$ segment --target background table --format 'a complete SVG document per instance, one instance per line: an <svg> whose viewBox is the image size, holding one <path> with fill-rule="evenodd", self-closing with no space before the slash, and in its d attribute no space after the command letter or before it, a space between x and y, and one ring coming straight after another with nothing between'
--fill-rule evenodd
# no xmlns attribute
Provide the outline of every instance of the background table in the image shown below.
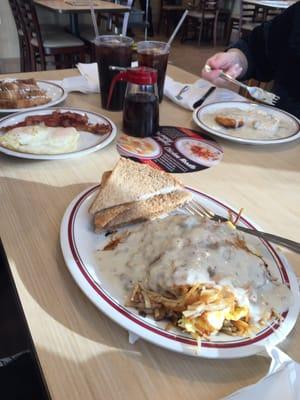
<svg viewBox="0 0 300 400"><path fill-rule="evenodd" d="M241 0L246 3L256 5L265 8L285 9L297 2L297 0Z"/></svg>
<svg viewBox="0 0 300 400"><path fill-rule="evenodd" d="M70 29L72 33L78 36L79 34L78 17L78 13L87 13L91 11L89 5L71 5L72 1L60 0L34 0L34 3L39 6L52 11L60 13L68 13L70 17ZM93 0L94 9L96 12L111 13L124 13L128 12L130 8L126 6L118 4L113 3L109 1L97 0Z"/></svg>
<svg viewBox="0 0 300 400"><path fill-rule="evenodd" d="M38 161L17 159L0 154L0 233L42 367L52 396L54 400L90 400L109 399L118 400L163 399L216 400L244 386L255 382L265 374L270 362L261 356L232 360L209 360L177 354L140 340L134 345L129 345L127 332L101 313L82 293L73 280L65 265L60 248L59 233L61 220L67 206L81 191L100 181L103 172L113 167L119 157L114 142L108 147L85 157L59 161ZM227 202L237 208L244 207L246 216L253 218L264 229L299 241L300 201L300 173L299 142L276 146L251 146L235 144L217 139L224 146L224 159L219 165L196 173L184 174L180 176L184 183L206 192ZM194 128L192 113L180 108L165 99L160 107L161 123ZM65 104L104 113L115 121L120 130L122 113L118 112L105 112L100 109L99 95L70 94ZM300 358L300 322L281 346L287 353L299 362ZM29 75L44 79L57 79L78 74L74 71L48 71ZM193 82L196 77L174 67L169 67L170 76L183 82ZM284 252L296 271L300 276L300 255Z"/></svg>

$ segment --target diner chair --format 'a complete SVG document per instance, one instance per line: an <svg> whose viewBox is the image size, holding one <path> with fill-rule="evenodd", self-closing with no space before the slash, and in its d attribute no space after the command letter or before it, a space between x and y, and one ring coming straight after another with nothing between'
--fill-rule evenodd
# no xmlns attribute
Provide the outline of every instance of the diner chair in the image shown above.
<svg viewBox="0 0 300 400"><path fill-rule="evenodd" d="M133 29L138 28L143 32L145 31L146 24L145 17L145 11L139 8L137 8L133 6L131 9L129 17L127 32L128 37L129 36L134 36ZM150 23L148 23L148 35L150 36L154 34L153 29L153 25L151 29ZM150 28L150 32L149 34L149 30Z"/></svg>
<svg viewBox="0 0 300 400"><path fill-rule="evenodd" d="M77 61L84 62L87 49L82 40L69 33L62 31L43 31L41 30L33 0L15 0L19 7L20 12L30 49L31 70L38 71L38 64L41 70L46 70L50 61L49 58L51 55L51 61L57 69L74 67Z"/></svg>
<svg viewBox="0 0 300 400"><path fill-rule="evenodd" d="M211 28L212 32L213 41L213 45L216 46L217 40L217 30L219 19L220 13L219 0L200 0L198 4L195 9L190 10L188 14L183 28L181 40L183 42L189 39L189 35L190 31L194 32L198 30L198 43L200 44L202 38L203 32L205 27Z"/></svg>
<svg viewBox="0 0 300 400"><path fill-rule="evenodd" d="M283 10L281 9L271 8L267 8L269 9L265 9L265 20L267 21L272 19L281 14Z"/></svg>
<svg viewBox="0 0 300 400"><path fill-rule="evenodd" d="M162 26L164 26L166 36L169 37L171 32L186 8L187 7L183 5L182 0L160 0L160 6L159 17L158 28L157 32L160 33Z"/></svg>
<svg viewBox="0 0 300 400"><path fill-rule="evenodd" d="M235 29L238 33L238 37L240 38L242 34L249 34L253 29L259 25L265 20L265 16L262 10L258 6L243 2L243 0L239 0L239 11L236 13L232 13L228 27L227 34L226 33L227 38L226 40L227 44L229 44L232 33Z"/></svg>
<svg viewBox="0 0 300 400"><path fill-rule="evenodd" d="M126 13L122 14L118 13L112 13L107 15L107 21L106 28L107 30L112 32L113 33L117 32L122 34L123 36L127 36L128 24L132 6L133 4L133 0L124 0L119 3L130 8L130 11ZM102 14L100 14L100 19L102 16Z"/></svg>
<svg viewBox="0 0 300 400"><path fill-rule="evenodd" d="M117 34L127 35L129 20L131 14L133 10L132 5L133 7L134 0L120 0L119 3L120 5L127 6L130 10L126 13L98 13L97 18L97 23L99 30L100 34L112 34L119 33ZM82 37L87 36L86 32L90 33L88 37L89 41L92 40L91 36L94 36L94 29L93 31L90 26L85 32L84 30Z"/></svg>
<svg viewBox="0 0 300 400"><path fill-rule="evenodd" d="M130 10L129 12L122 14L115 13L110 14L106 13L107 18L102 14L98 14L97 19L97 23L99 31L99 34L112 34L119 33L125 36L127 35L128 25L131 9L132 4L134 0L127 0L121 4L128 6ZM84 29L80 29L80 38L84 41L85 45L89 48L90 61L95 61L96 57L95 46L94 42L95 36L95 32L93 28L92 24L87 27L82 28ZM107 26L102 27L102 22L105 21Z"/></svg>

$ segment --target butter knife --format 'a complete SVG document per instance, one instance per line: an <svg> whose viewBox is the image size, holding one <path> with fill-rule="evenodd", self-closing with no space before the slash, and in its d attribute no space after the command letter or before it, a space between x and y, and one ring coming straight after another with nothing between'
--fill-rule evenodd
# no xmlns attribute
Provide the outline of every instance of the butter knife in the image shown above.
<svg viewBox="0 0 300 400"><path fill-rule="evenodd" d="M208 97L209 96L213 93L216 88L217 87L211 86L213 87L210 87L204 95L198 100L193 104L193 108L195 109L202 105L203 103Z"/></svg>

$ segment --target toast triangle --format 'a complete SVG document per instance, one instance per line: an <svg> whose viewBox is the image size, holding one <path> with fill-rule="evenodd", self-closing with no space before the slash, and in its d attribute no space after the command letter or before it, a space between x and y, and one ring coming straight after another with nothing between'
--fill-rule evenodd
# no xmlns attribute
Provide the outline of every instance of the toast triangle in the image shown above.
<svg viewBox="0 0 300 400"><path fill-rule="evenodd" d="M96 197L89 210L91 214L119 205L139 201L145 199L145 192L150 197L158 194L167 193L176 190L183 190L182 184L175 178L171 175L157 169L151 168L147 165L141 164L121 157L109 176L105 176L104 182L101 186L97 196Z"/></svg>
<svg viewBox="0 0 300 400"><path fill-rule="evenodd" d="M146 200L124 204L125 205L116 206L96 213L94 217L94 223L95 231L100 231L103 229L113 229L131 223L139 222L151 219L163 214L170 212L183 205L190 200L192 196L189 192L181 190L177 190L170 193L160 195L156 195Z"/></svg>

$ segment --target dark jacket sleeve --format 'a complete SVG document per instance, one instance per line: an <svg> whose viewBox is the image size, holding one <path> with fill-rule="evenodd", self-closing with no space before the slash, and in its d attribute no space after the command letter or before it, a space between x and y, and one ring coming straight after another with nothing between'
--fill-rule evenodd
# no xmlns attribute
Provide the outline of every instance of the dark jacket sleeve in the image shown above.
<svg viewBox="0 0 300 400"><path fill-rule="evenodd" d="M290 7L278 16L271 20L257 27L249 34L230 47L238 48L246 55L248 62L248 70L243 79L253 78L265 82L275 79L281 79L284 73L290 74L291 70L284 63L288 64L292 57L299 62L300 56L300 2Z"/></svg>

